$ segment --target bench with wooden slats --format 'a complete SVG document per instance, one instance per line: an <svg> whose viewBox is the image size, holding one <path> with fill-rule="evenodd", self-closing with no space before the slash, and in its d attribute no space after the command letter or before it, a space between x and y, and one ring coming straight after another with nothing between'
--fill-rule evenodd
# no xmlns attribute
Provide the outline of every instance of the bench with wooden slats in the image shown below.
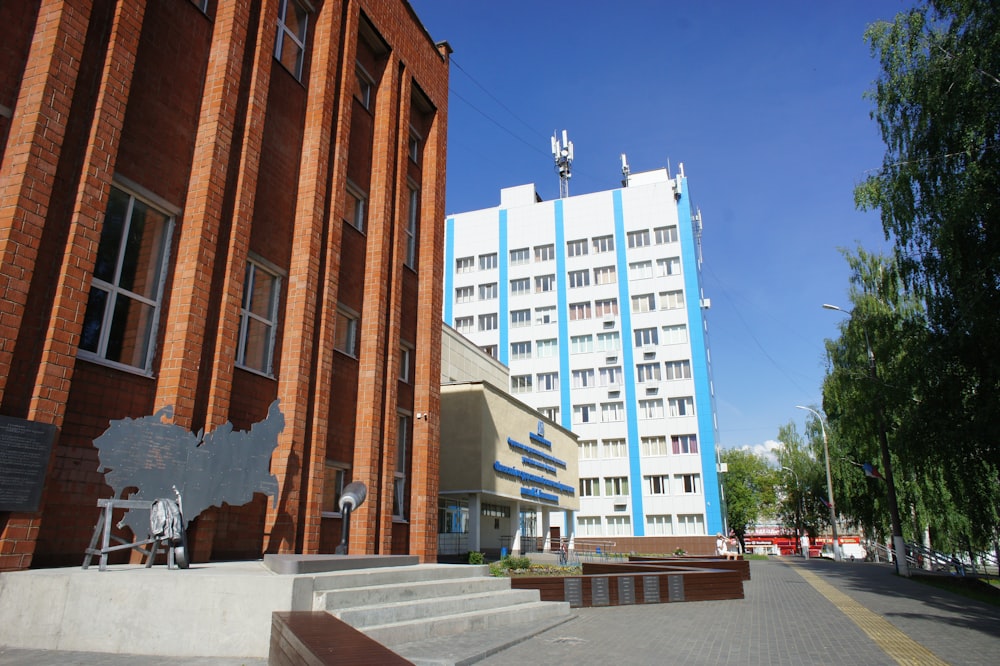
<svg viewBox="0 0 1000 666"><path fill-rule="evenodd" d="M349 664L359 666L393 666L413 663L376 641L330 614L322 611L278 611L272 613L272 628L268 662L269 666L328 666Z"/></svg>

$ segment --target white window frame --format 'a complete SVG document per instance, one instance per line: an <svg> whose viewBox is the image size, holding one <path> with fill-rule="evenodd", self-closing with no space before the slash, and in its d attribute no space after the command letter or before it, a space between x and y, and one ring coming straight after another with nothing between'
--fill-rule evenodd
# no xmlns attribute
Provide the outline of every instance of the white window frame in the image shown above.
<svg viewBox="0 0 1000 666"><path fill-rule="evenodd" d="M556 355L558 348L558 340L554 338L540 339L536 341L536 358L548 358Z"/></svg>
<svg viewBox="0 0 1000 666"><path fill-rule="evenodd" d="M524 247L526 248L519 248L510 250L509 254L510 258L509 263L511 266L522 265L530 263L531 253L530 248Z"/></svg>
<svg viewBox="0 0 1000 666"><path fill-rule="evenodd" d="M668 414L672 417L686 417L695 415L695 404L692 396L683 396L681 397L674 397L668 398Z"/></svg>
<svg viewBox="0 0 1000 666"><path fill-rule="evenodd" d="M484 283L478 286L479 301L488 300L494 300L498 298L498 286L496 282Z"/></svg>
<svg viewBox="0 0 1000 666"><path fill-rule="evenodd" d="M358 358L358 346L360 315L342 305L338 305L336 317L334 346L335 350L353 358Z"/></svg>
<svg viewBox="0 0 1000 666"><path fill-rule="evenodd" d="M594 267L594 279L595 285L616 284L616 270L614 266Z"/></svg>
<svg viewBox="0 0 1000 666"><path fill-rule="evenodd" d="M498 267L498 256L496 252L479 255L479 270L483 271L497 269Z"/></svg>
<svg viewBox="0 0 1000 666"><path fill-rule="evenodd" d="M547 372L543 373L537 373L536 378L536 390L539 392L544 392L555 391L559 389L559 381L558 372Z"/></svg>
<svg viewBox="0 0 1000 666"><path fill-rule="evenodd" d="M590 273L588 269L584 269L582 270L570 271L568 275L569 279L569 288L581 288L590 286Z"/></svg>
<svg viewBox="0 0 1000 666"><path fill-rule="evenodd" d="M417 233L419 218L420 190L412 183L409 187L409 208L406 227L404 231L405 241L405 248L404 265L411 269L416 269L417 251Z"/></svg>
<svg viewBox="0 0 1000 666"><path fill-rule="evenodd" d="M478 331L485 331L496 330L498 327L498 313L487 313L479 315L478 322Z"/></svg>
<svg viewBox="0 0 1000 666"><path fill-rule="evenodd" d="M460 257L456 258L456 272L457 274L473 272L475 269L475 256L467 256L465 257Z"/></svg>
<svg viewBox="0 0 1000 666"><path fill-rule="evenodd" d="M627 236L628 248L632 249L650 246L650 240L649 229L643 230L627 231Z"/></svg>
<svg viewBox="0 0 1000 666"><path fill-rule="evenodd" d="M589 244L587 239L578 239L578 240L567 241L567 256L569 257L584 256L588 254L589 248Z"/></svg>
<svg viewBox="0 0 1000 666"><path fill-rule="evenodd" d="M467 284L466 286L456 287L456 292L455 299L456 303L470 303L475 301L475 287Z"/></svg>
<svg viewBox="0 0 1000 666"><path fill-rule="evenodd" d="M534 247L534 254L535 262L543 262L555 260L555 251L554 244L545 244Z"/></svg>
<svg viewBox="0 0 1000 666"><path fill-rule="evenodd" d="M510 280L510 292L512 296L516 296L527 295L531 293L531 287L530 278L516 278Z"/></svg>
<svg viewBox="0 0 1000 666"><path fill-rule="evenodd" d="M595 254L609 252L613 252L615 248L614 237L613 235L604 235L606 236L594 237L592 240Z"/></svg>
<svg viewBox="0 0 1000 666"><path fill-rule="evenodd" d="M654 229L655 240L656 244L664 244L673 243L678 241L678 233L676 224L662 227L658 227Z"/></svg>
<svg viewBox="0 0 1000 666"><path fill-rule="evenodd" d="M641 453L642 457L649 457L668 456L668 450L667 441L665 436L653 436L641 437Z"/></svg>
<svg viewBox="0 0 1000 666"><path fill-rule="evenodd" d="M269 377L273 377L273 356L277 327L278 309L283 276L283 272L275 266L259 257L252 255L248 257L245 276L243 297L241 302L240 325L235 365L243 369ZM266 333L261 367L247 363L247 348L252 324L263 328ZM249 302L255 293L259 272L271 278L271 283L264 312L255 312L253 304Z"/></svg>
<svg viewBox="0 0 1000 666"><path fill-rule="evenodd" d="M510 328L516 328L527 327L531 325L531 310L529 309L510 310Z"/></svg>

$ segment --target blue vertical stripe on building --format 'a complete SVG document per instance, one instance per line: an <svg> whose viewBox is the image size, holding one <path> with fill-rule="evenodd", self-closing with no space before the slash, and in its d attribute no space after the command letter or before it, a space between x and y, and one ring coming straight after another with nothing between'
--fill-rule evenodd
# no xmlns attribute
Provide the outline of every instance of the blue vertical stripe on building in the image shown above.
<svg viewBox="0 0 1000 666"><path fill-rule="evenodd" d="M508 241L508 215L506 209L500 209L498 221L498 264L499 270L498 289L499 307L498 312L499 342L498 357L501 362L509 367L509 334L510 318L508 309L509 289L508 276L509 262Z"/></svg>
<svg viewBox="0 0 1000 666"><path fill-rule="evenodd" d="M630 473L629 480L633 523L632 528L634 536L644 536L644 512L642 496L643 487L642 482L637 417L638 410L633 340L628 283L627 238L624 222L624 215L621 190L614 190L612 194L613 202L617 264L616 270L619 287L619 309L621 320L622 365L627 432L627 441Z"/></svg>
<svg viewBox="0 0 1000 666"><path fill-rule="evenodd" d="M702 487L705 499L706 523L707 534L721 532L723 527L716 454L716 437L708 362L707 344L701 307L700 270L692 220L691 207L686 178L682 178L681 196L678 201L678 233L681 246L685 296L689 335L692 354L692 374L695 390L695 402L698 425L698 439L703 481Z"/></svg>
<svg viewBox="0 0 1000 666"><path fill-rule="evenodd" d="M454 289L455 258L454 254L455 230L455 217L447 217L445 223L444 274L444 302L443 319L446 324L453 327L454 323L453 307L455 298Z"/></svg>
<svg viewBox="0 0 1000 666"><path fill-rule="evenodd" d="M568 307L565 247L564 212L564 203L562 199L554 201L555 245L557 292L558 341L560 382L560 423L567 429L572 429L572 406L570 392L570 376L568 328Z"/></svg>

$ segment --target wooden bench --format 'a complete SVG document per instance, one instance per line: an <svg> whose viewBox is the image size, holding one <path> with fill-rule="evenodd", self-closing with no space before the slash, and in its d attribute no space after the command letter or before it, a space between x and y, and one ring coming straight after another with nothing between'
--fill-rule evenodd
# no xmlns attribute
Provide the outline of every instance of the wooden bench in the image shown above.
<svg viewBox="0 0 1000 666"><path fill-rule="evenodd" d="M402 657L363 633L324 611L277 611L272 613L272 626L268 662L269 666L327 666L331 665L388 666L408 664L412 666L412 662Z"/></svg>

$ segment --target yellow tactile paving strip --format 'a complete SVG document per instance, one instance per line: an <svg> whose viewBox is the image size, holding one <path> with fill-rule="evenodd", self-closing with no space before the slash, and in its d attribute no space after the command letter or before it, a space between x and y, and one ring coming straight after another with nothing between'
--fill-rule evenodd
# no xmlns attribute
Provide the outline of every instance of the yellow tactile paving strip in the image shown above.
<svg viewBox="0 0 1000 666"><path fill-rule="evenodd" d="M832 603L861 629L888 655L900 664L906 666L933 666L942 665L947 666L947 662L941 660L931 652L901 631L880 615L870 610L823 580L818 575L792 564L793 569L815 589Z"/></svg>

